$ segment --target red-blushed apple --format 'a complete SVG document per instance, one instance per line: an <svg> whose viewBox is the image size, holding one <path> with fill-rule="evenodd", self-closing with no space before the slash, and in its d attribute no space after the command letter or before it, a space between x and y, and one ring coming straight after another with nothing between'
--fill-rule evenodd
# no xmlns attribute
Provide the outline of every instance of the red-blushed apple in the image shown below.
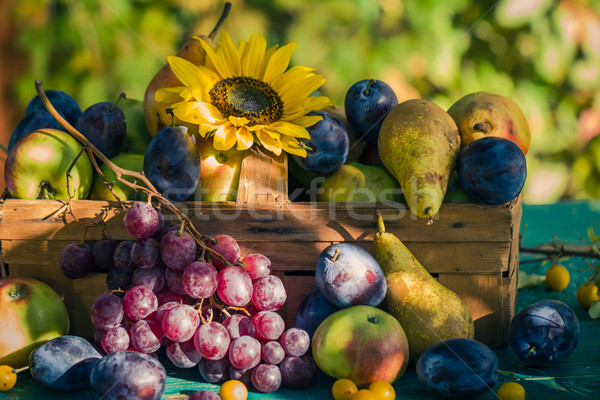
<svg viewBox="0 0 600 400"><path fill-rule="evenodd" d="M363 305L359 305L345 308L330 315L317 327L312 339L312 345L313 357L318 367L326 374L336 379L343 378L350 379L359 386L367 385L374 381L381 380L393 383L402 376L407 366L409 357L409 346L404 330L400 324L393 316L382 310L374 307Z"/></svg>
<svg viewBox="0 0 600 400"><path fill-rule="evenodd" d="M199 149L201 157L201 171L200 182L196 191L195 196L196 200L205 201L236 201L242 161L244 152L233 149L226 151L216 150L213 146L213 140L210 138L200 140Z"/></svg>
<svg viewBox="0 0 600 400"><path fill-rule="evenodd" d="M0 281L0 365L5 364L14 368L18 368L28 365L29 354L36 348L50 339L67 334L69 330L69 319L66 307L57 293L48 285L37 280L26 278L7 278Z"/></svg>
<svg viewBox="0 0 600 400"><path fill-rule="evenodd" d="M4 170L6 185L11 196L15 198L32 199L67 199L67 171L79 153L82 148L81 144L68 133L53 129L42 129L29 134L17 142L8 154ZM91 163L87 154L83 152L75 163L70 173L69 184L72 199L85 199L91 187L93 172Z"/></svg>

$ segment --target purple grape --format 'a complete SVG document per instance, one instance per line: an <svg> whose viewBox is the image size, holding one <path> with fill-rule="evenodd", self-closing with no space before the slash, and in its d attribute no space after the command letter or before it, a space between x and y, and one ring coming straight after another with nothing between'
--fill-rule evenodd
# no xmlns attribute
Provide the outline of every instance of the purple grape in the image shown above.
<svg viewBox="0 0 600 400"><path fill-rule="evenodd" d="M228 379L229 375L228 374L230 366L230 362L227 356L216 360L211 360L206 358L202 358L198 364L198 368L201 376L206 382L215 384L224 382Z"/></svg>
<svg viewBox="0 0 600 400"><path fill-rule="evenodd" d="M151 268L157 266L160 261L160 246L159 242L152 238L144 238L136 241L132 246L130 256L133 263L140 268Z"/></svg>
<svg viewBox="0 0 600 400"><path fill-rule="evenodd" d="M124 228L130 235L137 239L142 239L150 237L155 231L159 223L159 218L156 209L146 202L136 202L126 212L124 219Z"/></svg>
<svg viewBox="0 0 600 400"><path fill-rule="evenodd" d="M221 255L226 259L228 263L234 263L238 261L240 256L241 252L239 245L231 236L222 234L214 236L213 241L208 243L208 247L212 249ZM222 260L216 257L212 257L211 261L214 266L218 269L222 269L227 266Z"/></svg>
<svg viewBox="0 0 600 400"><path fill-rule="evenodd" d="M178 295L188 295L184 288L182 279L184 270L179 270L177 271L167 267L164 271L165 277L166 287L174 293Z"/></svg>
<svg viewBox="0 0 600 400"><path fill-rule="evenodd" d="M261 254L256 253L245 256L242 260L243 264L244 264L243 268L246 270L253 281L257 279L265 277L271 274L272 268L271 261L265 256Z"/></svg>
<svg viewBox="0 0 600 400"><path fill-rule="evenodd" d="M93 271L94 263L91 246L83 241L73 241L66 245L61 254L60 259L60 269L64 276L70 279L79 279L88 276Z"/></svg>
<svg viewBox="0 0 600 400"><path fill-rule="evenodd" d="M130 337L128 332L125 328L121 326L109 328L102 334L100 342L101 347L106 354L109 354L127 350L130 345Z"/></svg>
<svg viewBox="0 0 600 400"><path fill-rule="evenodd" d="M113 261L115 268L128 273L133 273L136 267L131 258L131 250L135 242L131 240L125 240L127 241L122 241L117 245L113 254Z"/></svg>
<svg viewBox="0 0 600 400"><path fill-rule="evenodd" d="M159 237L160 237L164 227L164 216L162 212L160 210L156 209L158 219L157 224L155 230L151 236L151 237L155 239L160 243L160 241Z"/></svg>
<svg viewBox="0 0 600 400"><path fill-rule="evenodd" d="M275 341L270 341L263 344L262 349L262 358L265 363L270 364L280 364L284 359L286 355L284 350L282 346L279 342Z"/></svg>
<svg viewBox="0 0 600 400"><path fill-rule="evenodd" d="M230 338L228 333L224 326L218 322L212 321L212 322L201 324L196 331L194 335L194 344L199 353L206 359L217 360L226 356L230 343Z"/></svg>
<svg viewBox="0 0 600 400"><path fill-rule="evenodd" d="M301 356L305 354L310 347L310 338L308 334L305 330L299 328L293 327L286 330L282 335L281 340L281 344L286 354L290 356Z"/></svg>
<svg viewBox="0 0 600 400"><path fill-rule="evenodd" d="M131 285L136 286L144 286L156 293L160 292L164 288L166 284L165 273L165 268L161 266L157 266L152 268L147 269L141 268L137 268L133 273L131 281Z"/></svg>
<svg viewBox="0 0 600 400"><path fill-rule="evenodd" d="M120 298L113 294L107 293L98 296L91 305L89 313L91 320L95 327L105 329L119 326L123 320L124 312L123 304Z"/></svg>
<svg viewBox="0 0 600 400"><path fill-rule="evenodd" d="M250 336L240 336L240 337L232 340L229 346L228 354L231 365L238 369L250 369L258 365L261 359L261 346L258 340Z"/></svg>
<svg viewBox="0 0 600 400"><path fill-rule="evenodd" d="M109 291L118 290L126 290L130 287L132 279L132 273L125 272L119 269L113 267L108 271L106 280L107 284L107 288Z"/></svg>
<svg viewBox="0 0 600 400"><path fill-rule="evenodd" d="M149 289L143 286L132 286L126 293L123 299L123 305L125 313L131 320L136 321L141 320L146 318L158 309L158 301L156 295Z"/></svg>
<svg viewBox="0 0 600 400"><path fill-rule="evenodd" d="M196 350L192 339L181 343L172 341L168 341L165 350L167 356L174 365L179 368L190 368L196 366L203 357Z"/></svg>
<svg viewBox="0 0 600 400"><path fill-rule="evenodd" d="M241 336L247 335L254 337L255 333L255 329L251 319L246 316L242 314L234 314L225 319L222 323L227 330L229 334L231 339L235 339Z"/></svg>
<svg viewBox="0 0 600 400"><path fill-rule="evenodd" d="M184 231L180 234L179 231L170 231L162 239L160 243L160 250L161 258L165 265L173 270L182 271L195 260L197 248L195 240L188 232Z"/></svg>
<svg viewBox="0 0 600 400"><path fill-rule="evenodd" d="M247 272L241 268L232 265L221 270L218 275L218 281L217 292L221 300L229 306L242 307L249 303L252 297L252 282Z"/></svg>
<svg viewBox="0 0 600 400"><path fill-rule="evenodd" d="M261 311L253 317L252 321L256 330L256 338L262 341L278 340L285 328L285 323L282 317L277 313L270 311Z"/></svg>
<svg viewBox="0 0 600 400"><path fill-rule="evenodd" d="M161 341L163 337L163 334L160 326L151 320L139 320L133 324L129 332L132 346L144 353L155 353L161 346Z"/></svg>
<svg viewBox="0 0 600 400"><path fill-rule="evenodd" d="M173 292L167 287L164 287L160 292L156 293L158 300L159 306L169 302L175 302L183 304L188 304L188 296L186 295L177 294ZM169 268L164 268L164 274L168 269ZM165 281L166 283L166 276Z"/></svg>
<svg viewBox="0 0 600 400"><path fill-rule="evenodd" d="M208 298L216 291L218 275L214 266L208 263L196 261L188 265L183 272L182 281L184 289L189 296L196 299Z"/></svg>
<svg viewBox="0 0 600 400"><path fill-rule="evenodd" d="M188 398L188 400L220 400L220 397L218 393L210 391L211 390L198 390L200 391L193 392Z"/></svg>
<svg viewBox="0 0 600 400"><path fill-rule="evenodd" d="M280 308L285 303L287 296L286 290L283 283L280 278L274 275L270 275L258 279L253 282L253 288L252 301L256 308L262 311L274 311Z"/></svg>
<svg viewBox="0 0 600 400"><path fill-rule="evenodd" d="M189 305L180 304L167 311L163 318L162 317L161 325L164 335L170 340L177 342L185 342L192 339L200 323L200 318L196 309Z"/></svg>
<svg viewBox="0 0 600 400"><path fill-rule="evenodd" d="M172 231L179 231L181 227L180 223L175 225L167 226L163 226L163 227L158 234L156 238L159 243L160 243L166 234Z"/></svg>
<svg viewBox="0 0 600 400"><path fill-rule="evenodd" d="M251 377L252 369L238 369L232 366L230 366L229 371L229 379L238 380L242 382L247 387L251 385Z"/></svg>
<svg viewBox="0 0 600 400"><path fill-rule="evenodd" d="M306 355L297 357L295 356L289 356L285 358L279 366L283 384L293 390L303 390L314 385L318 374L318 368L312 357Z"/></svg>
<svg viewBox="0 0 600 400"><path fill-rule="evenodd" d="M94 263L96 267L103 271L107 271L114 267L113 257L114 251L119 242L115 240L111 239L104 239L96 242L92 248L92 252Z"/></svg>
<svg viewBox="0 0 600 400"><path fill-rule="evenodd" d="M260 364L252 370L251 379L252 384L256 390L265 393L269 393L276 392L280 387L282 382L282 378L280 370L278 366L271 364Z"/></svg>

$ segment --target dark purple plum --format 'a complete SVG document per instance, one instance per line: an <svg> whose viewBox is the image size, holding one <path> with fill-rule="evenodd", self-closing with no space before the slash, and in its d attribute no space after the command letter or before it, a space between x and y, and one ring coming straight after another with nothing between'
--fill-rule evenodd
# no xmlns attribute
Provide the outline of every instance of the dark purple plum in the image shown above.
<svg viewBox="0 0 600 400"><path fill-rule="evenodd" d="M198 364L198 368L202 379L209 383L214 383L216 384L224 382L229 379L229 369L231 365L228 357L224 357L217 360L211 360L206 358L202 358Z"/></svg>
<svg viewBox="0 0 600 400"><path fill-rule="evenodd" d="M125 230L132 236L137 239L143 239L152 236L156 231L159 224L159 218L157 210L150 204L146 202L136 202L128 209L124 217L123 222Z"/></svg>
<svg viewBox="0 0 600 400"><path fill-rule="evenodd" d="M72 125L75 125L82 113L80 106L74 98L65 92L60 90L46 90L45 92L50 102L57 111L64 116L67 121ZM49 113L48 111L42 102L40 97L37 95L31 99L26 108L25 115L31 114L35 112Z"/></svg>
<svg viewBox="0 0 600 400"><path fill-rule="evenodd" d="M170 268L177 271L182 271L195 260L196 256L197 246L193 237L186 231L181 232L176 230L167 233L162 239L160 243L160 250L161 258L165 265Z"/></svg>
<svg viewBox="0 0 600 400"><path fill-rule="evenodd" d="M60 267L61 271L67 278L74 279L82 278L88 276L93 271L94 263L91 246L83 241L71 241L63 250L60 259Z"/></svg>
<svg viewBox="0 0 600 400"><path fill-rule="evenodd" d="M8 150L10 150L18 140L30 133L40 129L47 129L47 128L60 130L62 131L66 131L49 113L39 112L35 112L25 116L17 125L13 131L9 139Z"/></svg>
<svg viewBox="0 0 600 400"><path fill-rule="evenodd" d="M362 247L349 243L342 242L328 246L321 253L317 261L315 276L317 286L325 298L336 306L342 308L354 305L367 305L375 307L383 301L387 288L385 276L380 266L373 256Z"/></svg>
<svg viewBox="0 0 600 400"><path fill-rule="evenodd" d="M349 89L346 94L344 104L345 114L352 131L365 142L373 144L377 143L380 129L384 118L391 109L398 104L398 99L392 88L384 82L374 79L366 79L354 83Z"/></svg>
<svg viewBox="0 0 600 400"><path fill-rule="evenodd" d="M107 290L126 290L130 287L132 280L132 276L133 272L126 272L114 267L109 270L107 274Z"/></svg>
<svg viewBox="0 0 600 400"><path fill-rule="evenodd" d="M348 154L350 141L348 133L343 123L336 118L325 112L321 111L317 111L307 114L321 116L323 119L307 129L310 134L310 139L300 139L301 146L305 147L307 151L307 157L293 156L294 160L304 169L318 174L330 174L338 170L346 161Z"/></svg>
<svg viewBox="0 0 600 400"><path fill-rule="evenodd" d="M150 237L148 238L137 240L132 247L130 256L132 261L138 268L147 269L156 267L160 262L160 243L156 240Z"/></svg>
<svg viewBox="0 0 600 400"><path fill-rule="evenodd" d="M467 194L476 200L491 204L504 204L514 199L520 194L525 182L527 173L526 160L522 150L512 141L504 138L489 136L471 142L460 151L456 166L456 170L460 184Z"/></svg>
<svg viewBox="0 0 600 400"><path fill-rule="evenodd" d="M133 273L131 281L131 286L137 286L139 285L147 287L155 293L157 293L164 289L166 285L165 270L163 266L159 265L151 268L137 268Z"/></svg>
<svg viewBox="0 0 600 400"><path fill-rule="evenodd" d="M33 378L42 384L55 390L66 391L76 391L90 388L90 375L94 366L103 356L86 340L78 336L64 335L50 340L39 347L31 353L29 358L30 372Z"/></svg>
<svg viewBox="0 0 600 400"><path fill-rule="evenodd" d="M567 358L575 349L578 343L580 335L580 325L577 316L569 306L559 300L543 300L525 307L515 315L511 321L509 329L509 342L512 349L517 356L528 364L536 366L546 366L555 364Z"/></svg>
<svg viewBox="0 0 600 400"><path fill-rule="evenodd" d="M126 125L125 116L122 110L115 103L109 102L99 102L87 108L81 115L77 121L75 127L79 131L108 158L112 158L118 155L122 149L126 134Z"/></svg>
<svg viewBox="0 0 600 400"><path fill-rule="evenodd" d="M314 287L304 298L298 307L296 315L295 326L306 331L311 338L321 322L327 317L340 309L324 297L317 287Z"/></svg>
<svg viewBox="0 0 600 400"><path fill-rule="evenodd" d="M278 366L271 364L260 364L252 370L251 381L254 388L260 392L267 393L271 393L276 392L280 388L282 381L282 376Z"/></svg>
<svg viewBox="0 0 600 400"><path fill-rule="evenodd" d="M137 400L157 400L161 398L165 390L166 382L166 370L158 360L149 355L132 351L124 351L104 356L93 368L90 379L93 393L96 397L105 400L116 400L120 399Z"/></svg>
<svg viewBox="0 0 600 400"><path fill-rule="evenodd" d="M490 390L497 380L498 359L496 355L486 346L476 340L464 338L455 338L435 343L419 357L416 366L417 375L422 384L426 386L428 390L438 396L454 399L469 399L474 398Z"/></svg>
<svg viewBox="0 0 600 400"><path fill-rule="evenodd" d="M150 181L163 196L172 201L183 201L192 195L198 186L200 175L200 156L194 135L184 126L179 125L162 128L152 139L145 151L143 171Z"/></svg>
<svg viewBox="0 0 600 400"><path fill-rule="evenodd" d="M135 242L131 240L126 240L120 242L115 248L113 255L113 261L115 268L116 268L131 275L137 267L133 262L131 258L131 250Z"/></svg>
<svg viewBox="0 0 600 400"><path fill-rule="evenodd" d="M103 271L107 271L114 267L113 257L114 251L119 242L115 240L111 239L104 239L96 242L92 248L92 252L95 266L99 269Z"/></svg>
<svg viewBox="0 0 600 400"><path fill-rule="evenodd" d="M304 390L314 385L318 374L318 368L312 357L305 355L300 356L289 356L284 359L279 366L283 384L293 390Z"/></svg>

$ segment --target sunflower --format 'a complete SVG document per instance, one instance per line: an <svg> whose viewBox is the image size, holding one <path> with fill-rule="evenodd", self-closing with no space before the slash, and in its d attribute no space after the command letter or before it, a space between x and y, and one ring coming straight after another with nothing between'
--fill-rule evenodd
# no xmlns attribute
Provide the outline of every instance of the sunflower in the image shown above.
<svg viewBox="0 0 600 400"><path fill-rule="evenodd" d="M215 149L224 151L236 146L236 150L246 150L256 142L277 155L284 151L288 153L305 157L307 152L300 144L299 139L309 139L310 135L306 128L318 122L322 118L308 113L333 105L327 96L309 96L325 82L323 76L314 73L314 69L302 66L288 67L291 56L296 47L295 41L281 47L275 46L268 48L265 38L259 34L253 34L248 42L240 41L236 49L228 33L223 30L221 40L215 48L201 40L202 46L206 52L206 64L197 66L184 59L174 56L168 57L169 67L184 86L162 89L156 92L156 101L171 103L174 115L181 120L198 126L200 136L214 135L213 145Z"/></svg>

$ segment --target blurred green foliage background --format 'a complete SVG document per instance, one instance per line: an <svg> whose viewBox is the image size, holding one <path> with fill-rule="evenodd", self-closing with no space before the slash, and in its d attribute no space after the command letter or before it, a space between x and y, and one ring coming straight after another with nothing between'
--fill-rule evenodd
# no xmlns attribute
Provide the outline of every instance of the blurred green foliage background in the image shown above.
<svg viewBox="0 0 600 400"><path fill-rule="evenodd" d="M512 97L523 109L532 130L532 145L527 157L529 173L523 199L529 203L553 202L563 198L600 197L600 14L600 1L583 0L313 0L233 0L231 13L223 28L229 32L235 42L257 32L265 36L269 45L299 42L291 64L315 67L327 80L321 91L342 106L345 92L355 81L366 78L381 79L392 86L401 100L417 97L429 98L445 109L464 95L476 91L488 91ZM15 58L13 64L4 48L3 61L6 68L13 67L13 78L4 83L3 92L12 95L10 104L18 117L34 93L34 79L43 79L45 89L61 89L73 95L84 109L95 102L115 99L121 91L133 98L142 98L148 82L185 39L194 34L208 34L221 13L224 2L219 0L9 0L10 5L5 12L14 32L10 48ZM8 135L17 121L10 121ZM3 136L2 142L6 144L9 136Z"/></svg>

